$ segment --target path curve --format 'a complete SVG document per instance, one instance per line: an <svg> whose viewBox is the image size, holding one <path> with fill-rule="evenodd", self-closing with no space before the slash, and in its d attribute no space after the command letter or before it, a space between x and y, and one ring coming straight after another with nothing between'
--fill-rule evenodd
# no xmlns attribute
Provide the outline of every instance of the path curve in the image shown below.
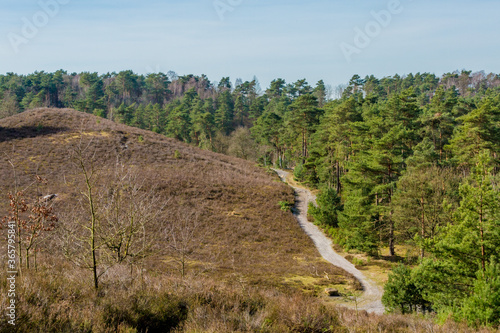
<svg viewBox="0 0 500 333"><path fill-rule="evenodd" d="M365 310L370 313L383 314L384 310L381 300L383 292L373 281L369 279L350 262L333 250L331 240L315 225L307 220L307 211L309 202L315 202L315 196L308 190L290 185L296 191L296 210L294 214L300 225L307 235L311 238L322 257L329 262L353 275L361 284L364 290L363 296L358 301L358 310ZM289 173L285 171L277 169L273 169L278 175L283 182L287 183L286 178Z"/></svg>

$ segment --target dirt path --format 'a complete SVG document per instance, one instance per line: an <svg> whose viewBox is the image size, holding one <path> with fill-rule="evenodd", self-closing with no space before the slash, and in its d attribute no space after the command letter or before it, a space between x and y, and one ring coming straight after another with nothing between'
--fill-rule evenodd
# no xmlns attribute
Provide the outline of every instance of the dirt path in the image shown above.
<svg viewBox="0 0 500 333"><path fill-rule="evenodd" d="M360 281L364 289L364 294L358 301L358 309L367 311L367 312L380 314L384 313L384 308L381 302L382 290L372 281L366 277L351 263L333 250L331 240L315 225L307 220L307 214L308 204L310 201L315 202L315 196L308 190L292 186L295 190L296 194L296 211L294 214L302 228L313 241L322 257L334 265L341 268L351 274ZM281 170L273 169L278 174L282 181L286 182L288 172Z"/></svg>

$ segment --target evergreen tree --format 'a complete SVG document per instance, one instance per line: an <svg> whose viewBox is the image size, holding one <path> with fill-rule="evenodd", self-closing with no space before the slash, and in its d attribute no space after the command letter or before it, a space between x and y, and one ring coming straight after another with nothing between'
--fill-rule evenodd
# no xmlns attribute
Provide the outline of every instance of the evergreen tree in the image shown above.
<svg viewBox="0 0 500 333"><path fill-rule="evenodd" d="M232 126L234 115L234 107L231 95L229 90L224 90L217 99L217 108L215 112L214 118L217 129L226 135L232 130Z"/></svg>
<svg viewBox="0 0 500 333"><path fill-rule="evenodd" d="M436 310L446 316L451 313L457 314L464 301L474 294L474 285L480 287L484 285L478 277L486 278L488 267L495 262L494 258L500 249L500 205L498 188L494 188L488 152L483 151L476 157L472 171L467 181L460 186L460 205L454 216L454 222L443 229L439 236L432 240L427 240L427 248L435 257L426 259L416 268L419 284L423 288L425 299L431 302ZM474 298L481 297L477 292L470 301L475 303ZM471 305L466 300L465 307Z"/></svg>
<svg viewBox="0 0 500 333"><path fill-rule="evenodd" d="M423 244L426 239L433 239L437 234L440 228L451 222L449 215L450 205L454 204L458 177L449 169L444 169L434 166L411 167L399 180L397 184L397 190L391 204L394 211L395 229L398 233L401 240L414 241L416 245L420 245L421 249L421 257L424 257L424 248Z"/></svg>
<svg viewBox="0 0 500 333"><path fill-rule="evenodd" d="M382 302L388 312L398 312L403 314L415 312L419 309L423 312L430 308L430 304L424 300L421 289L415 281L410 268L400 264L392 270L388 277L388 281L384 286L384 293L382 298Z"/></svg>
<svg viewBox="0 0 500 333"><path fill-rule="evenodd" d="M319 80L317 84L313 91L314 96L317 98L318 101L318 105L321 109L326 103L326 88L323 80Z"/></svg>
<svg viewBox="0 0 500 333"><path fill-rule="evenodd" d="M453 153L456 163L461 166L469 167L481 151L487 149L492 153L500 151L500 102L488 98L482 102L478 108L463 116L457 119L463 124L455 131L448 147Z"/></svg>
<svg viewBox="0 0 500 333"><path fill-rule="evenodd" d="M439 160L441 163L446 159L444 147L447 145L452 134L455 124L455 120L452 114L453 109L457 103L456 93L454 87L445 92L441 85L436 91L429 105L425 110L420 119L423 126L422 131L422 136L431 140L439 156Z"/></svg>
<svg viewBox="0 0 500 333"><path fill-rule="evenodd" d="M310 205L308 212L314 219L315 223L329 227L338 228L338 211L342 211L341 201L334 188L327 187L322 189L320 193L317 197L317 207L313 205Z"/></svg>
<svg viewBox="0 0 500 333"><path fill-rule="evenodd" d="M317 97L309 94L299 96L290 106L290 111L287 115L287 127L291 132L294 137L300 141L301 151L299 155L303 164L308 155L308 148L310 135L314 132L316 127L319 122L319 118L322 112L318 107Z"/></svg>

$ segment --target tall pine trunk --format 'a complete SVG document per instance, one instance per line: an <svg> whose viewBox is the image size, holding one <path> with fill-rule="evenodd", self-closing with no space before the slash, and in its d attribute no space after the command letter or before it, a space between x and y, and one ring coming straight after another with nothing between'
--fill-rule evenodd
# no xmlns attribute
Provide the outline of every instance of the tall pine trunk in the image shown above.
<svg viewBox="0 0 500 333"><path fill-rule="evenodd" d="M425 213L424 198L422 194L421 199L421 210L422 208L421 217L421 236L423 240L425 236ZM421 248L421 258L424 258L425 252L423 245Z"/></svg>

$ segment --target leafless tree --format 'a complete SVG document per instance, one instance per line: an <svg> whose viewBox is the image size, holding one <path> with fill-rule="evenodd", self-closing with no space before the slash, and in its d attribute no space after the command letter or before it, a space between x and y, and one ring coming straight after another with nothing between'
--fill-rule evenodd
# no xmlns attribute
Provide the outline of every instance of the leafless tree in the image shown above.
<svg viewBox="0 0 500 333"><path fill-rule="evenodd" d="M98 271L101 265L99 251L102 246L97 235L97 231L99 226L99 217L97 211L96 193L99 176L101 170L98 166L93 139L86 143L82 133L78 142L70 151L71 157L74 164L83 179L84 184L84 188L81 192L82 198L82 205L86 211L81 218L77 218L76 228L81 230L70 229L67 247L65 247L65 254L75 263L81 267L87 268L91 270L93 277L93 282L95 290L99 288L99 279L100 275Z"/></svg>
<svg viewBox="0 0 500 333"><path fill-rule="evenodd" d="M230 135L229 145L227 151L228 154L236 157L251 160L255 159L257 154L257 146L256 142L252 138L249 128L239 127Z"/></svg>
<svg viewBox="0 0 500 333"><path fill-rule="evenodd" d="M156 238L160 233L155 231L152 226L161 216L168 200L162 200L154 194L152 187L146 186L146 176L141 176L139 171L120 163L118 156L113 170L104 170L100 165L108 165L102 162L103 156L98 157L102 160L97 160L98 143L93 140L86 142L82 139L71 149L71 155L81 182L81 208L66 218L74 219L75 223L65 223L64 231L61 235L65 255L74 263L80 267L89 269L92 273L94 287L98 290L100 279L108 269L118 264L129 264L131 268L152 254Z"/></svg>
<svg viewBox="0 0 500 333"><path fill-rule="evenodd" d="M169 200L163 200L155 194L152 188L146 185L146 180L139 173L122 164L117 163L113 174L108 182L108 186L98 194L99 205L98 210L101 220L98 230L99 237L105 248L111 262L120 263L126 262L131 266L152 254L156 234L151 226L162 217L160 216Z"/></svg>
<svg viewBox="0 0 500 333"><path fill-rule="evenodd" d="M202 244L204 232L201 228L201 223L199 214L192 211L183 210L176 213L174 219L171 223L167 231L167 241L168 253L172 256L174 261L179 265L179 271L183 279L185 276L188 263L201 245Z"/></svg>

